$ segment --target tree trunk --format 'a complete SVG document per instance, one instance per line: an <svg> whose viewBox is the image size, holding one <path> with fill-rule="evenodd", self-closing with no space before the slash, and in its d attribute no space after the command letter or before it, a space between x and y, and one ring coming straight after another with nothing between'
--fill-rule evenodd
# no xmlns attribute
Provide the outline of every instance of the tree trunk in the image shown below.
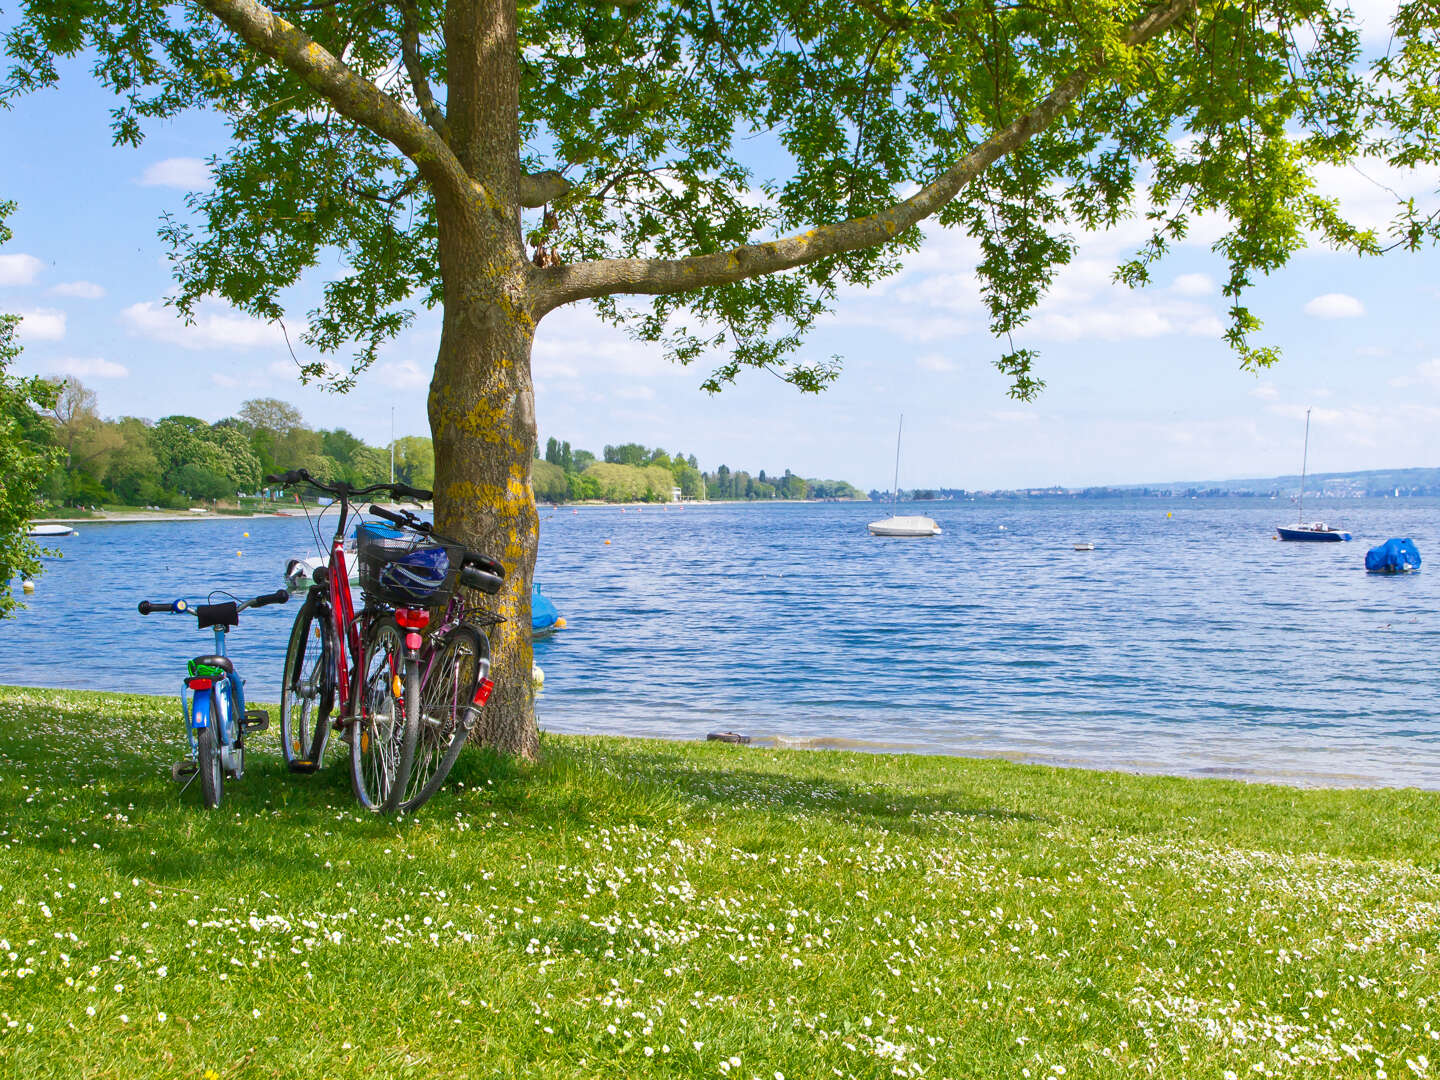
<svg viewBox="0 0 1440 1080"><path fill-rule="evenodd" d="M538 540L538 520L531 485L531 465L537 437L529 359L533 333L527 318L478 287L457 298L448 283L442 339L429 398L429 414L435 449L435 518L438 529L503 562L506 573L504 589L494 597L471 596L507 620L492 630L494 695L479 717L475 739L502 752L533 758L539 748L533 695L530 591Z"/></svg>

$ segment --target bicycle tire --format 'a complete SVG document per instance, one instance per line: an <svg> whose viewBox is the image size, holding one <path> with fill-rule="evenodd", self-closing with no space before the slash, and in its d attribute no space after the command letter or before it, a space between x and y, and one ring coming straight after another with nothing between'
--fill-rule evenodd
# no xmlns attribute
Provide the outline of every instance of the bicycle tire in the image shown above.
<svg viewBox="0 0 1440 1080"><path fill-rule="evenodd" d="M306 599L296 616L287 650L282 686L279 736L284 760L292 772L318 768L329 731L329 718L333 709L336 683L334 636L328 603L311 593Z"/></svg>
<svg viewBox="0 0 1440 1080"><path fill-rule="evenodd" d="M419 661L405 659L404 634L392 616L384 616L371 623L362 646L362 660L356 671L356 692L349 724L351 781L355 796L363 807L376 813L393 813L399 809L414 757L419 711ZM395 695L397 678L400 682L400 696Z"/></svg>
<svg viewBox="0 0 1440 1080"><path fill-rule="evenodd" d="M193 707L196 719L203 715L206 721L205 726L196 729L197 759L203 806L207 809L217 809L223 800L224 782L224 772L220 756L216 733L216 717L210 692L206 692L195 699Z"/></svg>
<svg viewBox="0 0 1440 1080"><path fill-rule="evenodd" d="M419 697L420 705L416 751L400 808L403 813L413 813L425 804L442 786L467 741L477 710L473 700L475 689L489 668L489 642L487 637L473 626L462 624L451 629L440 643L434 646L424 667ZM467 664L466 655L474 659Z"/></svg>

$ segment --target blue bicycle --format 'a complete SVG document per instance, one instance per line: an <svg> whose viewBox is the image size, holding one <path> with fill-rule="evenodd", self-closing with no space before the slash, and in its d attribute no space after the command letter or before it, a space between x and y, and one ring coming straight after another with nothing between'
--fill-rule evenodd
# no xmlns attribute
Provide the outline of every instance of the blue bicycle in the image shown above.
<svg viewBox="0 0 1440 1080"><path fill-rule="evenodd" d="M243 682L226 653L226 637L230 629L238 625L240 611L286 602L289 594L284 589L240 603L234 600L192 606L185 600L140 602L137 609L142 616L157 612L195 615L200 630L214 629L215 652L190 659L181 691L181 708L190 749L190 759L172 766L172 777L188 785L198 771L205 808L217 809L223 798L225 774L240 779L244 772L244 739L247 734L268 729L268 712L245 708Z"/></svg>

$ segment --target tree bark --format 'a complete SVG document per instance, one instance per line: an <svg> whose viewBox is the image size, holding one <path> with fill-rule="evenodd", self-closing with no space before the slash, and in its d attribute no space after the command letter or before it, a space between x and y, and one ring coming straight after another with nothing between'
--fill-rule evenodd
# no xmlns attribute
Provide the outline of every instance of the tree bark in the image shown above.
<svg viewBox="0 0 1440 1080"><path fill-rule="evenodd" d="M539 748L532 680L530 593L538 541L538 519L531 487L531 468L536 430L529 355L534 333L527 317L518 317L509 296L496 296L493 283L470 282L460 290L452 290L449 275L441 343L429 397L429 413L435 449L435 511L437 528L502 561L506 574L504 590L486 604L506 620L492 630L494 696L480 714L475 739L502 752L533 758ZM504 278L523 287L523 276L517 273Z"/></svg>

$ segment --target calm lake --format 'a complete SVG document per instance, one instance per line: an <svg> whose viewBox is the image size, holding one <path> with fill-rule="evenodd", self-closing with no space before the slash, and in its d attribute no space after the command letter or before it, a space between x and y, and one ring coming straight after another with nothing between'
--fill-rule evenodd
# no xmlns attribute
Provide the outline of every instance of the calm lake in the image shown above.
<svg viewBox="0 0 1440 1080"><path fill-rule="evenodd" d="M537 704L542 726L550 730L691 738L730 728L774 744L1000 756L1056 764L1318 784L1440 786L1439 560L1419 574L1376 578L1362 570L1366 548L1391 536L1413 537L1425 558L1440 560L1440 500L1349 500L1306 508L1356 536L1350 544L1284 544L1270 537L1294 512L1287 500L1038 500L941 502L900 509L933 515L945 533L931 540L870 539L864 525L889 509L867 504L691 505L680 508L543 508L538 579L570 625L535 650L548 679ZM0 683L162 693L175 690L185 657L210 649L191 618L137 615L138 599L204 598L211 588L246 596L280 587L286 558L315 551L306 520L269 518L78 526L38 584L28 610L0 625ZM276 700L293 603L246 613L229 643L253 700ZM1075 552L1075 541L1094 541L1095 552Z"/></svg>

